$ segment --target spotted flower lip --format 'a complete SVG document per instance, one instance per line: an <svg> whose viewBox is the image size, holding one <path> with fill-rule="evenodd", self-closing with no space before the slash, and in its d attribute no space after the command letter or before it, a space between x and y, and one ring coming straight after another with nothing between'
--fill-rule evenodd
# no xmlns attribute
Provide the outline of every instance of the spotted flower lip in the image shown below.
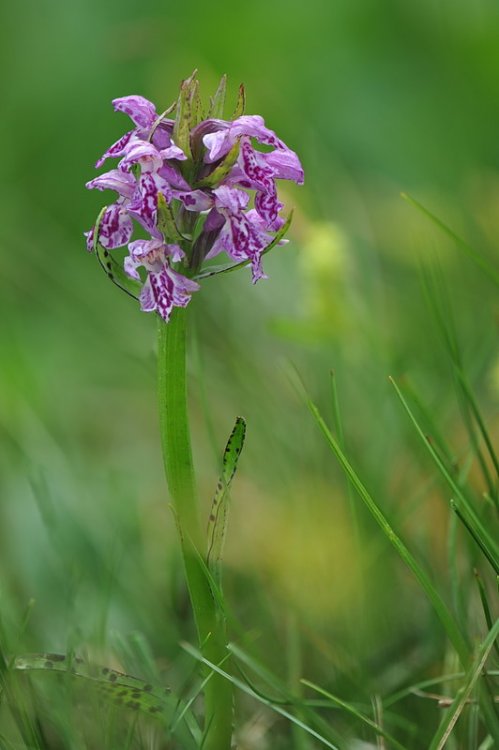
<svg viewBox="0 0 499 750"><path fill-rule="evenodd" d="M133 127L107 149L95 166L99 167L108 159L118 159L118 164L86 183L87 188L115 192L117 200L102 211L98 224L86 233L88 250L113 250L127 245L129 254L124 258L124 278L140 286L139 301L142 310L156 312L167 322L174 307L185 307L199 287L195 277L203 278L219 271L203 270L203 263L225 252L236 266L245 265L251 267L253 284L265 277L262 265L263 255L273 247L284 243L283 235L290 224L281 215L283 205L278 196L277 180L289 180L301 185L304 178L300 159L265 123L262 116L243 114L244 96L240 97L237 115L231 120L223 120L224 79L211 103L208 115L203 120L196 103L198 85L195 76L183 81L178 103L167 111L176 111L174 120L159 114L153 102L139 95L124 96L113 100L114 110L130 117ZM148 233L147 239L132 239L136 224Z"/></svg>

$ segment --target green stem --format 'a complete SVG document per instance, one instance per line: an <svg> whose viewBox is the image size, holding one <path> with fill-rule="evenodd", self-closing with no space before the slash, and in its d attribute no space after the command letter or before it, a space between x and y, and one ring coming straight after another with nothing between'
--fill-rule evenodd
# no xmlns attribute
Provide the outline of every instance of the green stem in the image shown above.
<svg viewBox="0 0 499 750"><path fill-rule="evenodd" d="M158 386L160 425L164 466L179 533L186 578L202 653L207 661L219 665L228 657L225 619L212 593L204 562L205 542L199 516L190 438L187 403L186 368L186 309L175 308L167 325L161 319L158 324ZM233 691L231 683L219 674L213 673L205 686L205 737L202 750L230 750L232 733Z"/></svg>

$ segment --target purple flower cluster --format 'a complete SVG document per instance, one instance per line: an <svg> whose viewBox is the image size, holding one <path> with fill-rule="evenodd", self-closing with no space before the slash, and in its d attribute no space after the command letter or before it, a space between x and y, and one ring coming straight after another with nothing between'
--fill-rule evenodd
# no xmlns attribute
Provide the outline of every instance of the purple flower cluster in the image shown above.
<svg viewBox="0 0 499 750"><path fill-rule="evenodd" d="M118 199L104 210L97 225L86 233L88 250L93 250L99 245L109 251L127 245L129 254L123 262L126 276L140 283L139 300L143 311L157 311L166 322L174 306L185 307L199 286L195 279L205 261L225 251L236 263L251 264L253 283L263 277L262 254L282 237L284 221L279 214L283 206L278 199L275 180L280 178L303 184L303 171L298 157L267 127L260 115L237 116L231 121L209 115L222 109L225 92L225 78L212 101L207 119L200 119L197 82L193 76L182 84L175 120L158 114L154 105L141 96L128 96L113 100L114 109L130 116L134 126L105 152L96 164L97 169L109 158L119 158L118 166L87 183L87 188L116 191ZM135 220L147 232L148 238L132 240ZM265 151L257 150L255 143L265 146Z"/></svg>

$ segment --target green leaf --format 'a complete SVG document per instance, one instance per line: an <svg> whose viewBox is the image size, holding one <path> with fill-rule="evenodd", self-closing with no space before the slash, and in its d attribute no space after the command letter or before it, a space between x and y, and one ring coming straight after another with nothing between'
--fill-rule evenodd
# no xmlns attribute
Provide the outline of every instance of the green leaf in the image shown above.
<svg viewBox="0 0 499 750"><path fill-rule="evenodd" d="M235 264L231 264L223 266L212 266L194 277L197 280L206 278L223 273L227 273L235 271L248 266L250 259ZM285 223L277 233L272 240L264 249L261 254L262 256L266 254L277 245L287 232L291 224L293 216L293 209L289 215Z"/></svg>
<svg viewBox="0 0 499 750"><path fill-rule="evenodd" d="M163 235L164 239L167 244L177 244L183 241L183 238L177 227L171 206L167 202L165 196L158 190L157 206L158 204L158 218L157 225L159 230Z"/></svg>
<svg viewBox="0 0 499 750"><path fill-rule="evenodd" d="M159 720L163 725L170 726L175 719L180 707L179 699L167 688L147 683L140 679L118 671L89 663L78 657L71 655L44 653L18 655L13 662L13 671L22 672L42 672L63 673L78 681L84 681L98 691L103 697L126 708ZM201 733L192 712L184 712L184 723L178 726L177 730L184 747L195 749Z"/></svg>
<svg viewBox="0 0 499 750"><path fill-rule="evenodd" d="M351 704L342 700L319 686L305 679L301 679L301 683L315 691L330 700L333 706L338 706L374 730L374 732L388 740L393 747L399 750L406 750L406 748L374 721L364 714Z"/></svg>
<svg viewBox="0 0 499 750"><path fill-rule="evenodd" d="M204 178L198 181L195 185L196 188L205 187L216 187L228 174L236 162L239 155L240 146L239 141L236 141L230 150L218 166L208 175Z"/></svg>
<svg viewBox="0 0 499 750"><path fill-rule="evenodd" d="M241 84L239 88L238 97L235 110L233 114L232 119L236 119L244 114L245 109L246 105L246 96L245 91L244 84Z"/></svg>
<svg viewBox="0 0 499 750"><path fill-rule="evenodd" d="M235 424L226 446L222 461L222 470L213 501L208 523L208 540L207 565L219 587L221 580L221 563L228 522L229 506L229 489L237 469L238 462L244 443L246 431L246 423L243 417L237 417Z"/></svg>
<svg viewBox="0 0 499 750"><path fill-rule="evenodd" d="M188 158L192 158L190 139L190 132L200 114L199 101L199 85L196 77L197 71L196 69L190 77L182 82L177 103L177 112L173 132L173 140L176 145L180 147Z"/></svg>
<svg viewBox="0 0 499 750"><path fill-rule="evenodd" d="M227 84L227 76L225 73L221 79L215 95L210 100L210 106L207 115L207 119L214 118L223 119Z"/></svg>
<svg viewBox="0 0 499 750"><path fill-rule="evenodd" d="M390 377L389 379L393 386L400 401L422 441L444 479L452 490L455 497L455 508L461 520L465 522L465 526L472 534L475 539L480 539L480 546L497 574L499 570L499 550L496 542L488 531L463 491L449 473L444 464L427 438L415 417L408 403L394 379Z"/></svg>
<svg viewBox="0 0 499 750"><path fill-rule="evenodd" d="M224 678L240 690L262 704L266 706L271 710L287 719L294 724L302 729L316 739L323 745L331 750L339 750L339 748L310 726L304 723L303 721L280 706L273 703L255 691L248 685L220 668L218 665L211 662L202 655L200 651L196 649L188 643L181 644L185 651L200 662L208 666L211 670Z"/></svg>
<svg viewBox="0 0 499 750"><path fill-rule="evenodd" d="M478 648L475 659L465 676L464 683L459 691L442 721L431 743L429 750L443 750L461 713L467 703L472 690L481 675L490 651L499 635L499 620L497 620L494 625ZM495 718L495 728L497 732L497 718ZM496 741L499 739L497 735L495 737Z"/></svg>
<svg viewBox="0 0 499 750"><path fill-rule="evenodd" d="M137 300L142 286L140 282L130 278L125 272L120 264L108 250L101 245L98 241L101 221L105 211L108 209L105 205L98 216L94 229L93 249L102 268L110 280L120 289L133 298Z"/></svg>
<svg viewBox="0 0 499 750"><path fill-rule="evenodd" d="M306 403L323 435L345 474L388 540L393 546L401 558L412 571L425 592L448 635L463 665L468 666L468 646L451 612L433 584L428 574L412 554L390 524L382 510L369 493L326 424L317 407L305 392Z"/></svg>

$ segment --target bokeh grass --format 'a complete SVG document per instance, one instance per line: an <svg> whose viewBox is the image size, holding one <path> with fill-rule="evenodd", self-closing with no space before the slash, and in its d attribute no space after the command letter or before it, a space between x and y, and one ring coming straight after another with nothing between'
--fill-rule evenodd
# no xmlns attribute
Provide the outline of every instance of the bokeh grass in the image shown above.
<svg viewBox="0 0 499 750"><path fill-rule="evenodd" d="M459 668L426 597L361 505L354 521L345 480L292 383L296 369L327 422L334 424L329 372L334 369L347 455L389 519L426 570L474 644L488 631L472 571L478 565L495 616L491 573L449 508L449 494L396 398L387 376L416 392L420 419L478 502L487 487L461 408L455 369L421 282L420 267L437 268L451 306L463 370L493 443L498 436L499 366L496 288L460 247L399 196L402 191L412 195L497 266L499 183L499 44L499 11L495 3L384 0L228 3L115 2L30 1L2 8L2 165L0 380L0 611L7 648L21 652L80 650L100 661L152 680L136 641L147 645L157 677L182 692L192 689L194 661L177 645L194 637L160 456L155 393L155 321L114 288L84 249L82 233L95 220L101 197L83 190L98 155L123 131L123 118L110 110L111 98L138 92L167 107L175 96L179 81L197 67L206 91L227 71L234 96L240 80L247 85L249 113L260 113L304 160L306 186L286 193L287 207L296 207L290 243L265 259L269 279L253 289L245 272L206 280L192 303L193 335L190 356L191 406L199 484L208 511L223 445L238 413L248 420L247 442L234 485L224 584L236 644L261 662L292 695L305 694L301 676L377 719L370 701ZM312 748L315 742L246 695L238 696L239 748ZM385 726L408 748L428 747L443 712L435 700L408 695L385 711ZM123 747L123 737L110 729L103 739L82 713L88 734L77 742L78 711L53 746ZM369 726L330 706L322 715L334 734L376 742ZM483 741L483 729L468 705L458 725L471 748ZM278 698L276 686L253 674L262 691ZM443 686L453 697L457 682ZM146 741L139 732L130 747ZM5 717L0 734L9 735Z"/></svg>

